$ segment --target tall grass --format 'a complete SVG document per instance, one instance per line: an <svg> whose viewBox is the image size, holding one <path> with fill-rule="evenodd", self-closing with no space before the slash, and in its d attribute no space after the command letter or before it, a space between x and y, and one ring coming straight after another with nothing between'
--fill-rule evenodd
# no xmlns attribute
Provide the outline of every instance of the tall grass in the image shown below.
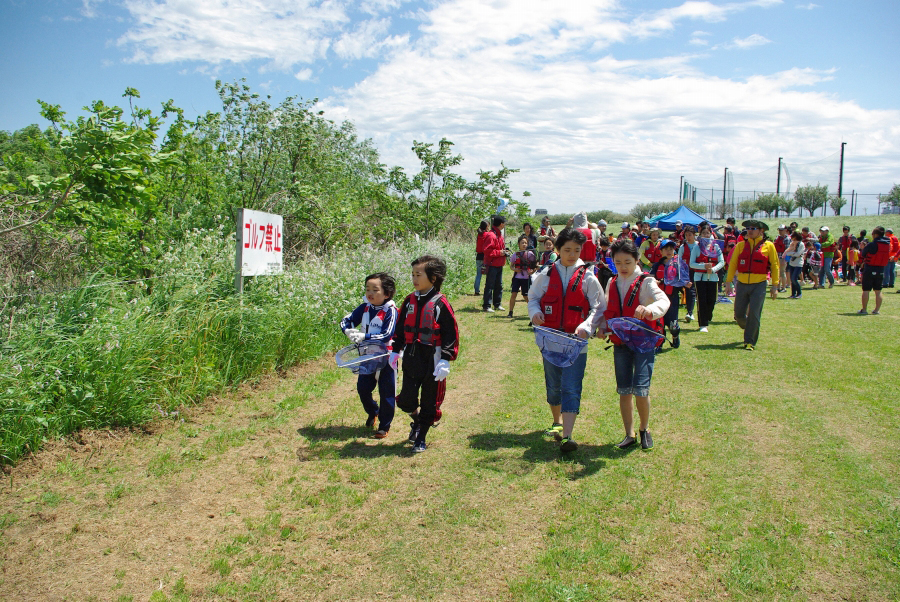
<svg viewBox="0 0 900 602"><path fill-rule="evenodd" d="M317 356L344 343L337 322L362 301L364 276L375 271L387 271L398 280L398 298L410 292L409 261L426 252L442 256L449 266L444 291L452 295L470 288L474 266L471 243L407 242L396 245L364 247L326 257L310 257L280 275L249 280L241 297L233 292L233 241L222 236L222 230L196 230L160 259L155 281L127 287L96 277L78 289L20 306L8 318L0 350L0 462L12 463L47 440L81 429L136 425L156 417L176 417L179 409L222 389Z"/></svg>

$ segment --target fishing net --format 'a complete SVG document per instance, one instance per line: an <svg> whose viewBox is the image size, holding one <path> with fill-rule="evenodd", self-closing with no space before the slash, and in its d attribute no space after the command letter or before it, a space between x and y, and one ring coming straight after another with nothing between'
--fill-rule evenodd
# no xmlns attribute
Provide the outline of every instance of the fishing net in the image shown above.
<svg viewBox="0 0 900 602"><path fill-rule="evenodd" d="M337 352L335 358L337 366L349 368L354 374L373 374L387 365L388 357L390 353L384 344L374 341L365 341L360 343L348 345Z"/></svg>
<svg viewBox="0 0 900 602"><path fill-rule="evenodd" d="M577 359L584 347L588 344L588 340L557 330L540 326L534 326L535 340L545 360L558 367L563 368L571 366Z"/></svg>
<svg viewBox="0 0 900 602"><path fill-rule="evenodd" d="M614 334L628 347L636 352L642 353L653 351L665 337L650 328L642 321L633 317L619 317L607 319L607 328Z"/></svg>
<svg viewBox="0 0 900 602"><path fill-rule="evenodd" d="M664 284L675 287L684 287L690 280L690 270L686 261L682 258L678 258L672 260L664 269Z"/></svg>

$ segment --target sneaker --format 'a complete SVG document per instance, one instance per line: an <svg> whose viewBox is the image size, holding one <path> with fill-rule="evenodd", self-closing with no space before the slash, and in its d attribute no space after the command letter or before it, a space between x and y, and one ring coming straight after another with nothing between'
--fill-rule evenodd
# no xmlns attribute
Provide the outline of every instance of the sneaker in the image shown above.
<svg viewBox="0 0 900 602"><path fill-rule="evenodd" d="M499 305L494 308L497 311L505 311L505 308Z"/></svg>
<svg viewBox="0 0 900 602"><path fill-rule="evenodd" d="M690 323L694 318L692 314L686 314L684 319L686 323Z"/></svg>
<svg viewBox="0 0 900 602"><path fill-rule="evenodd" d="M877 310L873 310L873 312L871 312L871 315L879 315L880 312Z"/></svg>
<svg viewBox="0 0 900 602"><path fill-rule="evenodd" d="M553 436L557 434L562 432L563 426L561 423L554 423L545 430L544 434L548 436Z"/></svg>
<svg viewBox="0 0 900 602"><path fill-rule="evenodd" d="M560 451L564 453L568 453L573 452L578 449L578 445L571 436L563 438L560 445Z"/></svg>
<svg viewBox="0 0 900 602"><path fill-rule="evenodd" d="M626 436L622 441L614 446L620 449L626 449L636 444L638 440L634 437L630 436Z"/></svg>
<svg viewBox="0 0 900 602"><path fill-rule="evenodd" d="M365 427L370 429L374 428L375 422L378 416L377 415L370 415L365 424Z"/></svg>
<svg viewBox="0 0 900 602"><path fill-rule="evenodd" d="M495 311L493 308L489 307L488 308L484 308L483 312L484 311L490 313L494 313Z"/></svg>
<svg viewBox="0 0 900 602"><path fill-rule="evenodd" d="M699 329L699 332L707 333L709 332L708 327L704 326Z"/></svg>
<svg viewBox="0 0 900 602"><path fill-rule="evenodd" d="M644 431L639 431L640 441L642 449L647 450L653 448L653 441L648 429Z"/></svg>
<svg viewBox="0 0 900 602"><path fill-rule="evenodd" d="M744 347L744 350L752 351L754 350L754 346L753 344L745 343L743 349Z"/></svg>
<svg viewBox="0 0 900 602"><path fill-rule="evenodd" d="M513 314L511 310L507 315L508 318L513 318Z"/></svg>
<svg viewBox="0 0 900 602"><path fill-rule="evenodd" d="M423 441L416 441L412 449L412 453L420 453L426 451L427 447L426 443Z"/></svg>
<svg viewBox="0 0 900 602"><path fill-rule="evenodd" d="M416 422L411 422L410 425L411 429L408 438L408 443L415 444L419 434L420 430L419 424Z"/></svg>
<svg viewBox="0 0 900 602"><path fill-rule="evenodd" d="M680 346L680 335L676 334L674 334L672 340L672 348L679 348Z"/></svg>
<svg viewBox="0 0 900 602"><path fill-rule="evenodd" d="M863 309L862 309L857 312L858 315L866 315L868 314L867 310Z"/></svg>
<svg viewBox="0 0 900 602"><path fill-rule="evenodd" d="M387 430L383 430L379 429L373 436L374 439L383 439L387 437L389 431Z"/></svg>

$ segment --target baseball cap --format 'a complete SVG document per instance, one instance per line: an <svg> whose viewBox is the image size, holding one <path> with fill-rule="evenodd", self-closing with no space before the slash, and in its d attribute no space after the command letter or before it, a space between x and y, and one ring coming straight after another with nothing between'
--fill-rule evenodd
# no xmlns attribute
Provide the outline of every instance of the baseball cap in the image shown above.
<svg viewBox="0 0 900 602"><path fill-rule="evenodd" d="M821 228L820 226L820 231L829 231L829 227L827 226L822 226Z"/></svg>
<svg viewBox="0 0 900 602"><path fill-rule="evenodd" d="M625 223L624 221L621 227L624 229L630 228L630 226L629 222L626 221Z"/></svg>
<svg viewBox="0 0 900 602"><path fill-rule="evenodd" d="M783 230L787 229L787 226L784 224L782 224L778 226L778 230Z"/></svg>
<svg viewBox="0 0 900 602"><path fill-rule="evenodd" d="M676 247L677 243L673 240L669 239L665 239L660 245L660 249L667 248L665 247L671 246Z"/></svg>
<svg viewBox="0 0 900 602"><path fill-rule="evenodd" d="M604 226L608 225L606 221L602 219L598 221L598 226Z"/></svg>
<svg viewBox="0 0 900 602"><path fill-rule="evenodd" d="M675 223L675 225L683 225L683 224L682 220L677 220Z"/></svg>

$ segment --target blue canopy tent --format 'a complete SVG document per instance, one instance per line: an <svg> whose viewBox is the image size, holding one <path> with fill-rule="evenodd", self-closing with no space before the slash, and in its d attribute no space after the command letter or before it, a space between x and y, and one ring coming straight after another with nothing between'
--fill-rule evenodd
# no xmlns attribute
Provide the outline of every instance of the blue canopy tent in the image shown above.
<svg viewBox="0 0 900 602"><path fill-rule="evenodd" d="M656 227L666 231L675 231L675 222L681 220L684 225L692 225L696 227L702 222L708 220L683 205L672 212L661 216L658 219L650 220L651 227ZM713 228L717 227L714 223Z"/></svg>

